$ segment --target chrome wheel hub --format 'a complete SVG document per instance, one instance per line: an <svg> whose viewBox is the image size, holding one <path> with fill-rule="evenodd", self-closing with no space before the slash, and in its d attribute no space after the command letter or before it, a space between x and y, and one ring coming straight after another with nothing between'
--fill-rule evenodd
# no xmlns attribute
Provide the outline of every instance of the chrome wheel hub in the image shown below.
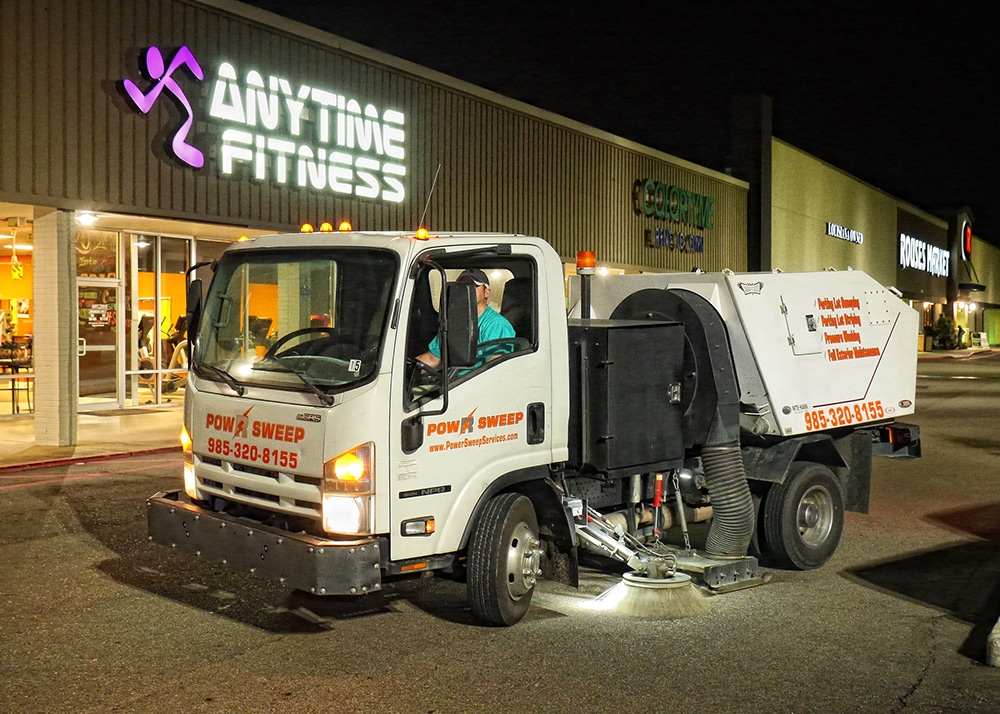
<svg viewBox="0 0 1000 714"><path fill-rule="evenodd" d="M510 596L513 600L518 600L532 590L542 572L540 566L542 551L540 542L528 525L522 521L515 528L507 544L506 557L507 588Z"/></svg>
<svg viewBox="0 0 1000 714"><path fill-rule="evenodd" d="M829 537L833 527L835 513L833 498L826 488L819 486L814 486L804 493L799 503L797 511L797 523L799 535L803 542L810 547L817 547L823 544Z"/></svg>

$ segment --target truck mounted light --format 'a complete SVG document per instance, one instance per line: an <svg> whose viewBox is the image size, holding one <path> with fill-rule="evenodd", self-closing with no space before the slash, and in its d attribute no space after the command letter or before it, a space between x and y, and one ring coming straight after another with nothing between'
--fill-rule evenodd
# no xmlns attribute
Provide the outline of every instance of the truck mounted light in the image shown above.
<svg viewBox="0 0 1000 714"><path fill-rule="evenodd" d="M405 536L421 536L432 535L436 529L436 522L433 516L425 517L404 521L401 526L401 534Z"/></svg>
<svg viewBox="0 0 1000 714"><path fill-rule="evenodd" d="M204 495L197 489L197 482L195 474L193 454L193 442L185 426L182 426L180 434L180 441L182 446L183 462L184 489L189 498L193 500L204 500Z"/></svg>
<svg viewBox="0 0 1000 714"><path fill-rule="evenodd" d="M595 272L596 264L596 253L593 251L578 251L577 254L576 266L578 274L592 274Z"/></svg>
<svg viewBox="0 0 1000 714"><path fill-rule="evenodd" d="M367 535L374 531L374 442L367 442L339 455L325 464L322 488L322 513L324 530L330 533L349 535Z"/></svg>

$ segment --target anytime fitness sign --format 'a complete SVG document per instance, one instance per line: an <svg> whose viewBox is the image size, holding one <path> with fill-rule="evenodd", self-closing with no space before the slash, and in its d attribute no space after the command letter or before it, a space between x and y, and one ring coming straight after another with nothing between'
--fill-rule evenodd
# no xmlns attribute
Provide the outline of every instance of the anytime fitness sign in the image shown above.
<svg viewBox="0 0 1000 714"><path fill-rule="evenodd" d="M181 163L196 170L205 164L204 152L189 140L194 120L209 120L220 128L214 153L219 174L230 177L246 172L256 180L395 203L405 199L405 118L403 112L379 107L328 88L293 83L286 78L272 75L266 77L256 69L239 70L227 61L220 64L212 81L207 117L199 117L178 80L183 70L192 80L205 81L205 73L187 45L178 49L167 64L159 48L152 46L143 53L145 88L126 77L121 84L132 107L147 115L162 92L167 92L185 116L169 140L170 153Z"/></svg>

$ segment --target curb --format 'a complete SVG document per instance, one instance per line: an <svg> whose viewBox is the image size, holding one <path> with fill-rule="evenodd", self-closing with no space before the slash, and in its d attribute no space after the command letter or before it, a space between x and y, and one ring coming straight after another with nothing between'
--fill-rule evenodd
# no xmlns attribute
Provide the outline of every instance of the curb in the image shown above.
<svg viewBox="0 0 1000 714"><path fill-rule="evenodd" d="M81 455L55 458L16 464L0 465L0 473L8 473L14 471L23 471L86 463L105 461L161 453L171 453L181 451L181 445L175 446L159 447L89 455Z"/></svg>
<svg viewBox="0 0 1000 714"><path fill-rule="evenodd" d="M938 356L931 353L926 353L918 355L918 361L964 361L994 356L998 352L994 350L976 350L964 354L960 353L949 353Z"/></svg>

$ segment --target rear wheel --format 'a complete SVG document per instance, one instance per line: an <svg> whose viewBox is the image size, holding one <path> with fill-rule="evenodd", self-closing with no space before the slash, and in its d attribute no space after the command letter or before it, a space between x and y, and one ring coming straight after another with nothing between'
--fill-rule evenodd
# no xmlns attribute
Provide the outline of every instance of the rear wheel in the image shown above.
<svg viewBox="0 0 1000 714"><path fill-rule="evenodd" d="M536 581L541 574L540 561L542 552L538 535L537 517L529 498L515 493L505 493L490 499L473 533L468 552L467 583L469 602L474 617L483 623L496 626L513 625L523 617L529 607Z"/></svg>
<svg viewBox="0 0 1000 714"><path fill-rule="evenodd" d="M804 570L817 568L827 561L837 548L842 533L844 508L840 483L829 468L821 464L809 462L797 462L792 465L784 482L772 484L763 499L759 534L762 555L779 565Z"/></svg>

